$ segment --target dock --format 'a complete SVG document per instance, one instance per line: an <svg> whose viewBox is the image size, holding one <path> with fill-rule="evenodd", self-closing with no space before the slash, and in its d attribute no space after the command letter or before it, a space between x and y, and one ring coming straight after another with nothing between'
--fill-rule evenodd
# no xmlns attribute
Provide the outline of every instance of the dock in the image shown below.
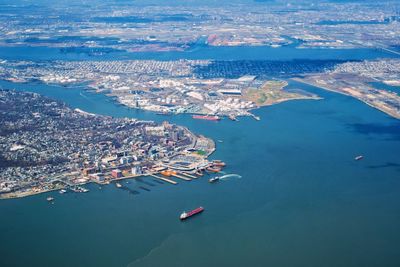
<svg viewBox="0 0 400 267"><path fill-rule="evenodd" d="M185 172L180 172L179 174L186 176L193 179L197 179L198 177L187 173Z"/></svg>
<svg viewBox="0 0 400 267"><path fill-rule="evenodd" d="M251 117L258 121L262 120L261 119L260 117L253 114L250 114Z"/></svg>
<svg viewBox="0 0 400 267"><path fill-rule="evenodd" d="M167 178L161 177L154 174L150 174L148 175L153 177L164 181L175 185L178 183L174 181Z"/></svg>
<svg viewBox="0 0 400 267"><path fill-rule="evenodd" d="M187 181L191 181L193 179L180 175L176 174L172 174L170 175L180 179Z"/></svg>

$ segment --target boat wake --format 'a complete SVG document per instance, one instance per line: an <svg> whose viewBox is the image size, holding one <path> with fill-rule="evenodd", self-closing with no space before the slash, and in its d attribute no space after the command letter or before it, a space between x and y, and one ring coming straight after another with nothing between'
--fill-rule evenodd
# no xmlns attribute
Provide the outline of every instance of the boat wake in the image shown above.
<svg viewBox="0 0 400 267"><path fill-rule="evenodd" d="M223 180L237 179L241 179L243 177L237 174L227 174L222 176L218 179Z"/></svg>

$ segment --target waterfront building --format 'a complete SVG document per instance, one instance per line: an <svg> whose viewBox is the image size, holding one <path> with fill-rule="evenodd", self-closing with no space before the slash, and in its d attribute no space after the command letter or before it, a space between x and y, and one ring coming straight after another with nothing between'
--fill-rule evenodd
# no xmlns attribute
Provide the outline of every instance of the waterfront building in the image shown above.
<svg viewBox="0 0 400 267"><path fill-rule="evenodd" d="M131 163L133 161L133 157L129 156L123 156L125 157L121 157L120 160L120 164L124 165L127 164Z"/></svg>
<svg viewBox="0 0 400 267"><path fill-rule="evenodd" d="M116 178L121 178L122 176L122 171L118 169L113 169L115 170L112 170L111 174L113 178L118 179Z"/></svg>
<svg viewBox="0 0 400 267"><path fill-rule="evenodd" d="M99 182L104 182L105 179L104 174L100 173L96 173L92 175L93 179L97 180Z"/></svg>
<svg viewBox="0 0 400 267"><path fill-rule="evenodd" d="M132 167L131 171L132 175L140 175L142 174L142 170L140 166L136 166Z"/></svg>
<svg viewBox="0 0 400 267"><path fill-rule="evenodd" d="M87 168L83 169L83 175L85 176L89 176L91 174L95 173L95 168Z"/></svg>

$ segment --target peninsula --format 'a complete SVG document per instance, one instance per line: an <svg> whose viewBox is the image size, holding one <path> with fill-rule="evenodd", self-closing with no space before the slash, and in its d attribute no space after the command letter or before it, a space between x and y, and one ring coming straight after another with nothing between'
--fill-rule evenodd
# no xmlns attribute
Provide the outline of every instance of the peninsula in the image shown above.
<svg viewBox="0 0 400 267"><path fill-rule="evenodd" d="M321 88L327 90L353 97L395 118L400 119L400 96L398 92L400 84L400 59L379 59L379 60L356 62L348 62L338 65L332 70L321 73L304 75L304 77L295 79L301 82L307 83Z"/></svg>
<svg viewBox="0 0 400 267"><path fill-rule="evenodd" d="M285 90L287 82L279 79L282 74L291 75L313 72L320 72L326 69L333 69L336 64L342 62L329 60L323 61L287 61L277 62L260 60L250 61L177 60L166 61L148 60L92 61L5 61L0 62L0 79L15 82L39 82L70 87L79 84L85 84L87 89L106 94L121 104L131 108L146 110L164 114L173 114L184 113L225 116L231 118L235 118L239 116L253 116L251 111L261 106L275 104L285 101L299 99L319 99L316 95L299 90ZM270 78L275 73L278 78Z"/></svg>
<svg viewBox="0 0 400 267"><path fill-rule="evenodd" d="M160 125L153 122L126 118L115 118L88 113L81 110L73 110L64 104L36 94L5 90L0 90L0 198L10 198L21 197L48 191L68 188L77 192L85 192L81 185L91 182L105 184L116 180L157 174L172 175L188 181L203 170L209 168L217 169L216 165L223 166L221 162L210 162L206 159L216 148L212 140L202 136L197 136L186 128L165 122ZM173 183L170 179L156 176L156 178Z"/></svg>

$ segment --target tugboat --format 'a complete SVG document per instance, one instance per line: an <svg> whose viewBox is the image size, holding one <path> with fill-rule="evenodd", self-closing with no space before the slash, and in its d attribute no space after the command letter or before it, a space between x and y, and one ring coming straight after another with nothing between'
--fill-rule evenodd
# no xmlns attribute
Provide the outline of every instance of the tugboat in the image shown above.
<svg viewBox="0 0 400 267"><path fill-rule="evenodd" d="M363 159L363 156L361 155L357 156L354 158L357 162L358 161Z"/></svg>
<svg viewBox="0 0 400 267"><path fill-rule="evenodd" d="M204 208L203 207L199 207L191 211L187 212L183 212L180 216L180 220L186 220L186 219L191 217L204 211Z"/></svg>
<svg viewBox="0 0 400 267"><path fill-rule="evenodd" d="M209 183L211 183L218 182L220 179L220 177L218 176L214 177L209 179Z"/></svg>

